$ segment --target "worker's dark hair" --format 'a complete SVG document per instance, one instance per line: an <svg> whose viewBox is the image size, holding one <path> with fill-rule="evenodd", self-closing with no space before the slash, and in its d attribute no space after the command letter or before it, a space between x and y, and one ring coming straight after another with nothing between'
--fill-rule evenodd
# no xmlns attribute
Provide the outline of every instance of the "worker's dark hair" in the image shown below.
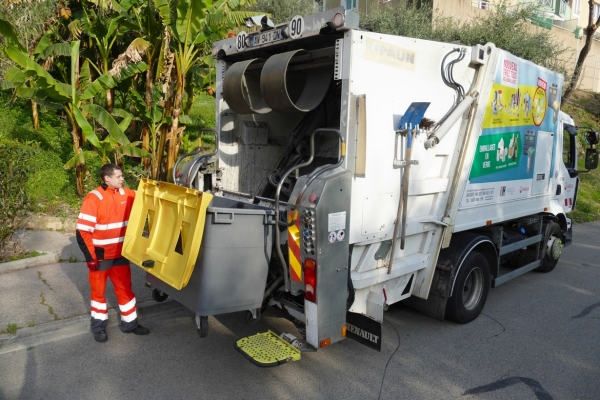
<svg viewBox="0 0 600 400"><path fill-rule="evenodd" d="M121 167L117 166L119 165L109 163L102 166L100 170L100 177L102 182L104 183L104 180L105 176L112 176L116 170L122 171Z"/></svg>

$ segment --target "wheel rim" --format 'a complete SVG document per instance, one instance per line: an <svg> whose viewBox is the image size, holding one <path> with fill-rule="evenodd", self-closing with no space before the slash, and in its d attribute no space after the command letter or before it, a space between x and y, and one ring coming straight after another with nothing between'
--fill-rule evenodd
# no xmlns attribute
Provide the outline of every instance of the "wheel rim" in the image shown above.
<svg viewBox="0 0 600 400"><path fill-rule="evenodd" d="M465 282L463 289L463 302L464 306L467 310L471 310L475 308L479 303L483 290L483 271L479 268L474 268L469 274Z"/></svg>
<svg viewBox="0 0 600 400"><path fill-rule="evenodd" d="M548 241L546 251L546 255L548 259L554 260L558 260L561 256L564 245L560 237L551 236Z"/></svg>

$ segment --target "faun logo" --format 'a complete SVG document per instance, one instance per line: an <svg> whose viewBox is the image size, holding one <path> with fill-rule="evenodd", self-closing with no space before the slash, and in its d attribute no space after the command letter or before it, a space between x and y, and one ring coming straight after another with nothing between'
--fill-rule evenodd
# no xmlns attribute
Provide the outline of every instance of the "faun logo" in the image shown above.
<svg viewBox="0 0 600 400"><path fill-rule="evenodd" d="M379 63L410 70L415 70L416 53L407 49L389 44L384 42L368 38L367 43L366 59L372 61Z"/></svg>
<svg viewBox="0 0 600 400"><path fill-rule="evenodd" d="M529 187L520 187L519 191L520 193L529 191Z"/></svg>
<svg viewBox="0 0 600 400"><path fill-rule="evenodd" d="M377 344L380 338L378 336L364 330L348 323L346 323L347 330L351 333L352 333L375 344Z"/></svg>

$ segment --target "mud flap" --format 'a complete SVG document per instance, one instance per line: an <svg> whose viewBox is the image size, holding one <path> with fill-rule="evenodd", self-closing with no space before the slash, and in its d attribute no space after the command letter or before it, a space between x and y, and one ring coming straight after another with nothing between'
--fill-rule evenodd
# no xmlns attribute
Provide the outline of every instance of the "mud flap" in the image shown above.
<svg viewBox="0 0 600 400"><path fill-rule="evenodd" d="M346 315L346 337L353 339L369 347L378 351L381 351L381 342L382 336L381 323L363 315L349 312Z"/></svg>

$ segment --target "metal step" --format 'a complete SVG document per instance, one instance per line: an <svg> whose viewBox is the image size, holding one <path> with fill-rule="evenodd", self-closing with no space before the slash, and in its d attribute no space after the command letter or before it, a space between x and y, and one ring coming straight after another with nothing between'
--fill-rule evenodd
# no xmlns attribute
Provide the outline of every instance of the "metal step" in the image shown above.
<svg viewBox="0 0 600 400"><path fill-rule="evenodd" d="M243 356L256 365L262 367L274 367L292 361L296 361L300 360L301 356L300 350L270 330L267 332L258 334L237 340L234 346Z"/></svg>
<svg viewBox="0 0 600 400"><path fill-rule="evenodd" d="M496 278L492 280L492 289L508 281L535 269L540 266L541 259L535 261Z"/></svg>
<svg viewBox="0 0 600 400"><path fill-rule="evenodd" d="M514 243L502 246L499 251L499 256L505 255L510 253L514 251L528 246L540 242L542 239L542 234L537 235L533 236Z"/></svg>

